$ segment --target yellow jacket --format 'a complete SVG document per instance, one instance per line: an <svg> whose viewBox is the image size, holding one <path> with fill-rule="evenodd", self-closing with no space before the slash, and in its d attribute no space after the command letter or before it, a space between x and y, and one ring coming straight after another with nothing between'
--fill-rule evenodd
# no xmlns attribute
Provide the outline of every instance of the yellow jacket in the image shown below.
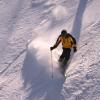
<svg viewBox="0 0 100 100"><path fill-rule="evenodd" d="M75 46L76 46L76 41L74 37L70 34L65 35L67 36L62 36L60 35L57 40L54 46L52 47L55 48L61 43L62 43L63 48L71 48Z"/></svg>
<svg viewBox="0 0 100 100"><path fill-rule="evenodd" d="M61 35L60 40L61 42L63 47L66 48L72 48L73 46L73 40L70 36L66 37L62 37Z"/></svg>

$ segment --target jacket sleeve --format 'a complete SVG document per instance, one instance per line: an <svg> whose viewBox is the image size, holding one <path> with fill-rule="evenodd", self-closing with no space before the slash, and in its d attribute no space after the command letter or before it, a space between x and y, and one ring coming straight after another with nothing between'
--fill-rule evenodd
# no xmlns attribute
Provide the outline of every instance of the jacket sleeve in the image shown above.
<svg viewBox="0 0 100 100"><path fill-rule="evenodd" d="M55 48L60 44L61 40L60 39L61 35L57 38L56 42L53 47Z"/></svg>
<svg viewBox="0 0 100 100"><path fill-rule="evenodd" d="M73 44L76 45L77 43L75 38L70 34L69 33L70 36L73 40Z"/></svg>
<svg viewBox="0 0 100 100"><path fill-rule="evenodd" d="M76 40L73 36L69 34L73 40L73 49L75 53L77 50L77 45L75 44L77 44Z"/></svg>

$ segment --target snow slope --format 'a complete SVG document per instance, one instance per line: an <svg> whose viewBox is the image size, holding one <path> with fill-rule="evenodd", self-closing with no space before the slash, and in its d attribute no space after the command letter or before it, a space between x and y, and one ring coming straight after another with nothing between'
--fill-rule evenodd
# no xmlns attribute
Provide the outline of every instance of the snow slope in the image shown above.
<svg viewBox="0 0 100 100"><path fill-rule="evenodd" d="M100 29L100 11L99 13L100 0L42 0L0 0L0 23L1 21L0 28L0 100L100 100L100 67L99 69L100 63L100 56L99 49L100 41L99 37ZM60 33L62 29L66 29L77 39L78 43L78 51L73 55L68 67L66 71L66 80L59 71L59 67L57 61L61 53L61 44L57 49L52 52L53 70L53 80L52 76L51 53L49 49L54 43L57 37Z"/></svg>

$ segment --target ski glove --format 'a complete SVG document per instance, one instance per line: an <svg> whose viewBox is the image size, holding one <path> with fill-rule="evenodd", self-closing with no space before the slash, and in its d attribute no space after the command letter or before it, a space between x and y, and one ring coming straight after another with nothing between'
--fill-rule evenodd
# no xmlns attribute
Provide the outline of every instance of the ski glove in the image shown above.
<svg viewBox="0 0 100 100"><path fill-rule="evenodd" d="M73 47L74 52L77 52L77 47Z"/></svg>
<svg viewBox="0 0 100 100"><path fill-rule="evenodd" d="M51 52L54 48L55 47L50 47Z"/></svg>

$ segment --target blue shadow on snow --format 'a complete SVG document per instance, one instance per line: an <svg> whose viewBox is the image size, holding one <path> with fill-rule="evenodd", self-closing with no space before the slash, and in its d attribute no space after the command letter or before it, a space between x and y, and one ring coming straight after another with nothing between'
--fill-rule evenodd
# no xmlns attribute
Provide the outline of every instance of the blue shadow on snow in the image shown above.
<svg viewBox="0 0 100 100"><path fill-rule="evenodd" d="M79 39L80 33L81 32L82 22L84 12L86 8L86 3L87 5L88 0L80 0L79 5L77 9L76 15L75 18L72 29L72 30L71 34L72 33L78 42Z"/></svg>
<svg viewBox="0 0 100 100"><path fill-rule="evenodd" d="M50 74L49 76L48 70L47 72L45 68L46 67L44 67L40 65L39 64L34 54L37 52L34 52L34 49L32 52L29 50L28 49L26 56L26 58L25 58L22 70L22 77L24 81L24 88L29 94L26 99L29 100L40 100L38 99L43 98L43 100L64 100L63 96L61 94L62 87L64 82L64 79L58 78L52 79ZM49 66L47 65L46 65L47 67Z"/></svg>

